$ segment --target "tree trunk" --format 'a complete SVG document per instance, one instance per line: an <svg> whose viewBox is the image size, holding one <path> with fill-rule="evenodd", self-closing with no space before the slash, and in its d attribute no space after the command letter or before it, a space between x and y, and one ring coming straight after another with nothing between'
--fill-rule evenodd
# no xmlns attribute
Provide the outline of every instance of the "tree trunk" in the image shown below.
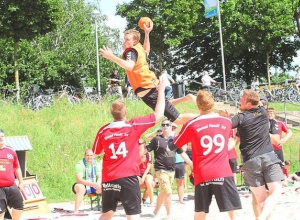
<svg viewBox="0 0 300 220"><path fill-rule="evenodd" d="M19 102L20 98L20 91L19 80L18 63L17 51L19 40L16 40L15 38L14 43L14 67L15 77L16 89L18 90L16 94L17 101Z"/></svg>

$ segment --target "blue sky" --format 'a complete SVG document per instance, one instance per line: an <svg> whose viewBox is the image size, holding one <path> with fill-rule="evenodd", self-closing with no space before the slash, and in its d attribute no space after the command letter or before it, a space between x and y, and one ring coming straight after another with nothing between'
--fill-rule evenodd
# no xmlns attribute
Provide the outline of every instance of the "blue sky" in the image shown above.
<svg viewBox="0 0 300 220"><path fill-rule="evenodd" d="M116 6L117 4L121 4L125 2L129 2L132 0L102 0L100 4L100 9L104 15L105 14L108 18L107 25L113 28L118 28L122 32L124 31L126 23L126 19L121 18L120 16L116 16L115 14Z"/></svg>

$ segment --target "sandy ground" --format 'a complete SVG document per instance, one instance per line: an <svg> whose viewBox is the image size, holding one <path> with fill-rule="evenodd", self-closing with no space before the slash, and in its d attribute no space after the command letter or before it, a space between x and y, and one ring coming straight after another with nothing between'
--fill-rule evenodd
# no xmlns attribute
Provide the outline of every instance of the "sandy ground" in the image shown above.
<svg viewBox="0 0 300 220"><path fill-rule="evenodd" d="M294 184L296 185L283 188L283 193L280 201L275 208L271 216L270 220L299 220L300 218L298 212L300 209L300 190L296 190L300 185L300 184ZM48 214L31 215L23 216L21 220L32 220L67 219L81 219L98 220L101 212L90 210L90 204L82 204L80 216L76 216L72 213L63 212L59 212ZM166 213L163 206L159 214L156 219L189 220L192 220L194 213L194 200L189 200L182 204L178 203L178 195L172 195L172 214L171 218L166 218ZM240 194L243 209L238 211L239 220L255 220L251 204L251 195L245 191ZM230 219L227 213L220 213L214 198L210 207L210 211L206 219L211 220L226 220ZM73 210L73 202L66 203L61 203L49 204L50 209L52 211L56 208L61 208L65 210ZM154 207L143 205L142 210L141 219L153 219L152 215ZM120 204L113 218L115 220L122 220L126 219L125 212Z"/></svg>

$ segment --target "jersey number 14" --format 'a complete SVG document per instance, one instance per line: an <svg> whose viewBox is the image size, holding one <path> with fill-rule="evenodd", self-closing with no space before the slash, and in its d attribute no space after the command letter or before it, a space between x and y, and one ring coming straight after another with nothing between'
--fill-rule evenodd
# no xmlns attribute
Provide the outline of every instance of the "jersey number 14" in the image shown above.
<svg viewBox="0 0 300 220"><path fill-rule="evenodd" d="M124 158L125 158L128 152L128 150L126 148L125 142L121 142L116 151L115 149L115 145L114 143L110 144L108 148L111 149L112 153L112 156L109 157L112 159L118 159L118 156L116 155L122 155L123 157Z"/></svg>

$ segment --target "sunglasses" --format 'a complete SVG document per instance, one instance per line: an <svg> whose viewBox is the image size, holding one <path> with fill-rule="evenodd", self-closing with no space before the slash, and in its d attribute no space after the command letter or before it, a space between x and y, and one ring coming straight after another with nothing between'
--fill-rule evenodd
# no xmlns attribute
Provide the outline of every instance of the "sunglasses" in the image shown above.
<svg viewBox="0 0 300 220"><path fill-rule="evenodd" d="M168 127L172 125L169 123L165 123L167 124L162 124L162 127L166 127L164 126Z"/></svg>
<svg viewBox="0 0 300 220"><path fill-rule="evenodd" d="M157 132L162 132L162 130L157 130Z"/></svg>

